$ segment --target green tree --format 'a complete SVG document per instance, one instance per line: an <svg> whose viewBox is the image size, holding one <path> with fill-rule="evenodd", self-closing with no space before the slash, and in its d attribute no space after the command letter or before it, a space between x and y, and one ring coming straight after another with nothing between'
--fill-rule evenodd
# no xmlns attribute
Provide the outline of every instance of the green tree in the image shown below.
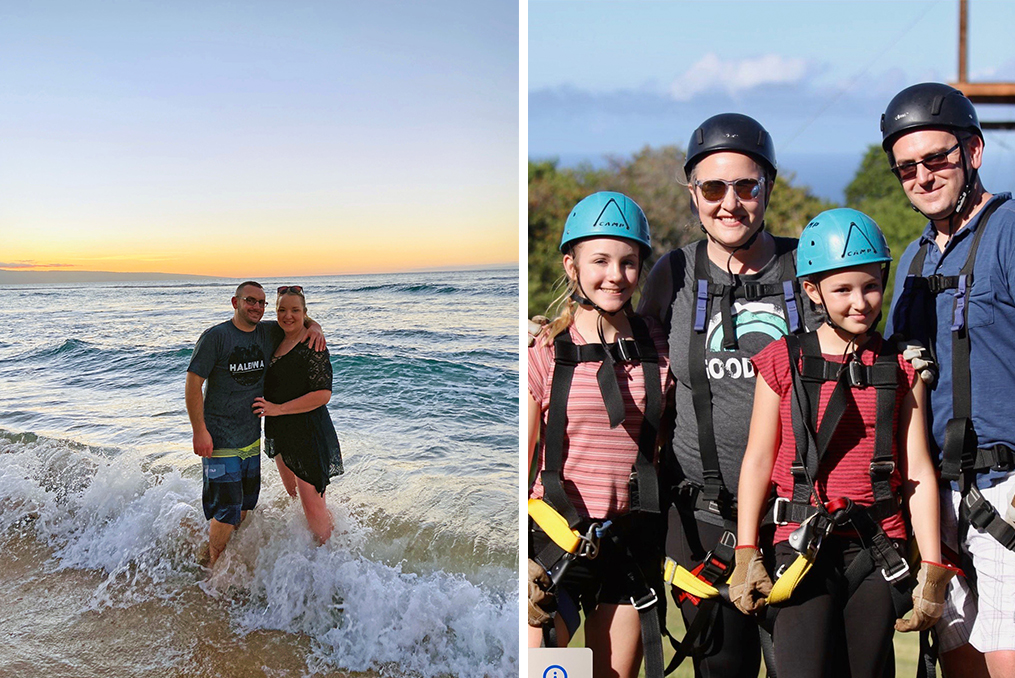
<svg viewBox="0 0 1015 678"><path fill-rule="evenodd" d="M530 316L545 313L554 296L553 292L554 284L562 275L561 256L558 249L563 226L571 208L582 198L595 190L588 190L587 182L595 183L598 173L586 168L558 170L556 161L543 161L538 163L529 162L528 219L528 274L529 296L528 311Z"/></svg>
<svg viewBox="0 0 1015 678"><path fill-rule="evenodd" d="M796 187L790 183L796 178L793 173L778 175L770 204L766 210L765 220L767 230L775 235L793 237L798 237L802 230L811 219L822 211L833 208L835 204L813 195L808 186Z"/></svg>

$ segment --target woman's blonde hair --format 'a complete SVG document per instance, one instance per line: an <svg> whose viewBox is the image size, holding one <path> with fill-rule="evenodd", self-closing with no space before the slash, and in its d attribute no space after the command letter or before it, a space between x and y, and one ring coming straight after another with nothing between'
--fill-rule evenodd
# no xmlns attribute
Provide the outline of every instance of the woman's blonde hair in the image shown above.
<svg viewBox="0 0 1015 678"><path fill-rule="evenodd" d="M290 296L296 296L300 298L302 303L302 309L305 314L307 310L307 307L305 297L302 293L298 292L291 291L287 291L286 293L277 296L276 303L276 311L278 311L283 297Z"/></svg>
<svg viewBox="0 0 1015 678"><path fill-rule="evenodd" d="M572 297L578 292L577 280L568 277L565 271L554 285L554 290L560 289L560 292L551 303L548 309L548 317L553 318L539 336L544 345L549 345L557 335L568 329L573 322L578 304Z"/></svg>

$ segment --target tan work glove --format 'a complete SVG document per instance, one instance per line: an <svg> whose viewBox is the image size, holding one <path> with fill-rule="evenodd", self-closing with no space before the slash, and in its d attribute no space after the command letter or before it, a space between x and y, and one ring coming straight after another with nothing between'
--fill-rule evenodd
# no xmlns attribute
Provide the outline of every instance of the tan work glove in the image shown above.
<svg viewBox="0 0 1015 678"><path fill-rule="evenodd" d="M737 546L735 553L735 568L729 580L729 594L732 602L743 614L750 614L760 611L767 603L766 599L772 588L772 582L763 564L760 551L754 546Z"/></svg>
<svg viewBox="0 0 1015 678"><path fill-rule="evenodd" d="M922 561L917 577L917 583L912 595L914 604L912 617L905 619L898 619L895 624L895 629L900 632L921 631L928 629L936 623L942 615L947 588L949 582L955 574L955 570L947 566L927 561Z"/></svg>
<svg viewBox="0 0 1015 678"><path fill-rule="evenodd" d="M533 560L529 558L528 563L528 625L535 627L541 627L550 623L552 617L547 608L552 610L555 606L555 596L547 590L552 586L551 579L543 568Z"/></svg>
<svg viewBox="0 0 1015 678"><path fill-rule="evenodd" d="M541 333L546 325L550 323L549 319L541 315L536 315L529 320L527 324L528 343L526 344L530 347L534 345L536 337Z"/></svg>
<svg viewBox="0 0 1015 678"><path fill-rule="evenodd" d="M934 361L929 352L919 341L911 340L903 340L898 342L897 350L901 352L903 358L909 362L925 384L932 385L936 379L937 375L937 365Z"/></svg>

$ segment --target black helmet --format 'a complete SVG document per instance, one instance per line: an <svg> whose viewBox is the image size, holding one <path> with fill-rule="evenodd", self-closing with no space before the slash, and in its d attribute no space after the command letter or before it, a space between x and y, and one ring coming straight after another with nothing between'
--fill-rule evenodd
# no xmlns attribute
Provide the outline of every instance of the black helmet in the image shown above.
<svg viewBox="0 0 1015 678"><path fill-rule="evenodd" d="M891 152L891 148L898 136L906 132L921 129L965 130L977 134L982 140L982 134L976 112L970 100L957 89L942 83L922 83L905 88L893 98L881 118L882 145L885 152Z"/></svg>
<svg viewBox="0 0 1015 678"><path fill-rule="evenodd" d="M745 154L753 158L765 167L774 179L777 172L777 166L774 145L770 134L754 119L745 115L734 113L725 113L711 117L705 121L694 131L688 144L684 167L685 176L689 176L692 168L705 156L718 151L731 151Z"/></svg>

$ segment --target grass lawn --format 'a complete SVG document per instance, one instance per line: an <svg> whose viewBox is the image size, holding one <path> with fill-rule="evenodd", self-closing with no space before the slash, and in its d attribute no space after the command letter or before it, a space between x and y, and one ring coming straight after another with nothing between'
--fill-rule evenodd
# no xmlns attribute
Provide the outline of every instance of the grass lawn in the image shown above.
<svg viewBox="0 0 1015 678"><path fill-rule="evenodd" d="M912 676L916 674L919 651L919 633L895 633L894 642L896 658L896 676ZM682 639L684 634L683 622L671 599L667 608L667 627L678 641ZM684 661L676 671L672 674L670 678L693 678L694 674L690 659ZM582 647L584 643L584 624L577 632L570 645L574 647ZM664 639L664 664L672 655L672 651ZM766 674L763 663L758 678L763 678ZM643 670L639 675L644 676Z"/></svg>

